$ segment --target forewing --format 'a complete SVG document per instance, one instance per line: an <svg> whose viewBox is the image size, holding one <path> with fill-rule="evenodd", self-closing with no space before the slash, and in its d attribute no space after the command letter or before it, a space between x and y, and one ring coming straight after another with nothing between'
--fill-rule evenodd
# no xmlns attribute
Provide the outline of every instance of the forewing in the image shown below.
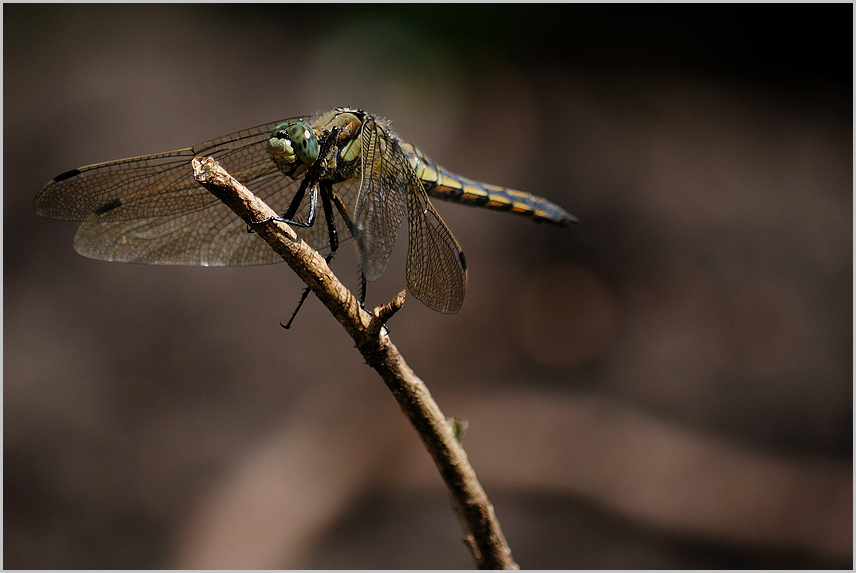
<svg viewBox="0 0 856 573"><path fill-rule="evenodd" d="M87 166L63 174L46 185L36 196L33 207L41 215L57 219L83 221L75 237L75 248L85 256L106 260L155 264L236 265L268 264L280 260L257 235L247 233L244 222L193 179L190 161L197 156L212 156L228 171L279 212L282 205L287 205L299 183L281 174L270 158L266 145L270 132L278 121L211 140L190 148Z"/></svg>
<svg viewBox="0 0 856 573"><path fill-rule="evenodd" d="M396 138L376 123L373 117L367 115L361 132L362 178L353 213L354 237L357 243L361 267L367 280L375 280L383 274L389 261L406 207L405 200L413 171L403 154Z"/></svg>
<svg viewBox="0 0 856 573"><path fill-rule="evenodd" d="M420 180L413 174L409 185L410 191L407 197L409 233L409 245L407 263L407 278L408 286L412 294L430 308L446 314L456 313L462 306L465 294L467 278L466 263L462 250L451 232L429 200Z"/></svg>

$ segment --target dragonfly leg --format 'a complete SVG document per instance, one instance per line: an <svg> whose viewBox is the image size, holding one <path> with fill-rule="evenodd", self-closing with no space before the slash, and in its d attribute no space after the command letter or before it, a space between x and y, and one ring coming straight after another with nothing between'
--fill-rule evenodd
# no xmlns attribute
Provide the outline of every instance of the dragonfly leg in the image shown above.
<svg viewBox="0 0 856 573"><path fill-rule="evenodd" d="M331 197L333 197L332 183L328 181L321 181L321 197L323 213L326 221L329 239L330 249L329 260L338 249L339 243L338 233L335 224L331 201Z"/></svg>
<svg viewBox="0 0 856 573"><path fill-rule="evenodd" d="M330 195L337 209L353 235L354 235L352 218L342 200L337 194L331 193ZM367 292L367 285L365 275L362 269L360 269L360 280L361 284L360 289L360 297L359 301L362 308L366 310L365 304L365 300Z"/></svg>
<svg viewBox="0 0 856 573"><path fill-rule="evenodd" d="M367 284L365 274L360 269L360 279L361 283L360 288L360 304L364 309L368 310L365 306L365 300L367 292Z"/></svg>
<svg viewBox="0 0 856 573"><path fill-rule="evenodd" d="M303 292L299 302L288 322L284 325L280 323L282 327L289 330L293 322L296 317L298 312L307 298L310 292L310 288L306 287Z"/></svg>
<svg viewBox="0 0 856 573"><path fill-rule="evenodd" d="M331 201L333 195L331 182L321 182L321 196L322 208L326 223L329 236L330 250L329 254L325 257L325 261L329 264L337 252L339 244L338 233L335 224ZM283 325L281 324L284 328L289 329L298 312L307 298L310 290L307 286L303 292L299 302L287 324ZM364 293L365 287L365 281L363 278L363 286L361 292Z"/></svg>
<svg viewBox="0 0 856 573"><path fill-rule="evenodd" d="M272 220L282 222L299 227L309 227L313 226L316 218L317 190L317 185L312 182L310 189L310 211L306 222L299 221L294 218L306 193L306 189L310 184L310 177L305 177L291 201L289 207L283 215L270 217L256 222L256 224L266 223ZM248 224L248 233L252 231Z"/></svg>
<svg viewBox="0 0 856 573"><path fill-rule="evenodd" d="M305 178L302 182L291 203L285 214L267 219L260 222L266 222L272 220L283 222L294 226L307 228L313 226L316 218L316 210L318 191L318 187L316 183L310 183L309 178ZM299 221L295 219L296 213L305 195L307 185L310 189L309 204L309 214L305 222Z"/></svg>

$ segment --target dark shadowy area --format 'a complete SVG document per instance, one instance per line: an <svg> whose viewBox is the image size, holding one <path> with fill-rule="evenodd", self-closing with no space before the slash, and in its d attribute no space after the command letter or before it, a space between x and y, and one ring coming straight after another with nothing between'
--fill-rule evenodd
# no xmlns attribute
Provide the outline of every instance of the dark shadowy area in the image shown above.
<svg viewBox="0 0 856 573"><path fill-rule="evenodd" d="M837 568L843 564L832 560L826 563L816 557L779 549L748 551L725 547L701 538L695 538L642 528L583 500L539 494L510 494L501 490L492 495L492 501L503 509L503 521L509 523L506 533L521 544L514 557L531 569L561 569L567 566L567 554L575 555L575 569L676 569ZM447 497L441 491L400 493L390 497L387 492L371 492L356 502L350 513L328 532L327 537L311 557L308 567L315 569L405 569L416 560L427 569L451 568L466 569L471 567L471 558L456 531L457 519ZM408 507L417 518L402 524L397 516L402 507ZM412 546L415 555L408 557L385 547ZM561 552L543 551L544 547L562 548ZM420 539L420 544L411 544L411 539Z"/></svg>
<svg viewBox="0 0 856 573"><path fill-rule="evenodd" d="M311 296L289 332L282 329L301 293L302 284L285 265L216 269L112 264L82 258L71 248L75 225L37 218L32 209L33 196L50 178L77 166L191 145L254 125L351 105L391 119L398 134L456 174L535 193L562 205L582 221L570 230L537 225L520 217L434 201L467 254L470 281L463 309L451 317L431 312L411 296L390 325L395 343L447 412L471 421L465 445L497 512L515 557L523 568L852 568L853 334L852 5L264 5L4 5L4 568L467 568L473 565L439 478L391 398L329 314ZM368 306L387 301L405 286L406 230L401 230L390 267L368 290ZM349 241L331 267L357 289L357 262Z"/></svg>

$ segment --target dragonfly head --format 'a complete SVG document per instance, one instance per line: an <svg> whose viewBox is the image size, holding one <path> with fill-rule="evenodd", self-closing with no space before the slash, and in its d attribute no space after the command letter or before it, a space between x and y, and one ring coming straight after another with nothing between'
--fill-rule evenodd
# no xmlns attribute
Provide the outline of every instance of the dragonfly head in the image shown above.
<svg viewBox="0 0 856 573"><path fill-rule="evenodd" d="M293 123L287 122L279 124L272 130L268 144L268 149L280 169L285 173L294 177L299 176L316 160L319 154L319 145L315 132L301 121Z"/></svg>

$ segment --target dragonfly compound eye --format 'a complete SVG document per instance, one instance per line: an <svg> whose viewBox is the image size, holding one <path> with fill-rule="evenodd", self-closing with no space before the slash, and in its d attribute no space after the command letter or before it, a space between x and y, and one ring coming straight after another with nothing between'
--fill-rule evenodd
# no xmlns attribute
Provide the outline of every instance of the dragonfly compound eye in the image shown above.
<svg viewBox="0 0 856 573"><path fill-rule="evenodd" d="M297 156L303 163L308 165L313 163L317 158L319 154L319 146L316 134L311 128L301 123L297 123L286 127L285 131L291 140L294 151Z"/></svg>
<svg viewBox="0 0 856 573"><path fill-rule="evenodd" d="M271 152L287 164L293 164L297 155L293 147L293 145L287 130L290 124L283 123L276 126L271 132L268 142L268 147Z"/></svg>

